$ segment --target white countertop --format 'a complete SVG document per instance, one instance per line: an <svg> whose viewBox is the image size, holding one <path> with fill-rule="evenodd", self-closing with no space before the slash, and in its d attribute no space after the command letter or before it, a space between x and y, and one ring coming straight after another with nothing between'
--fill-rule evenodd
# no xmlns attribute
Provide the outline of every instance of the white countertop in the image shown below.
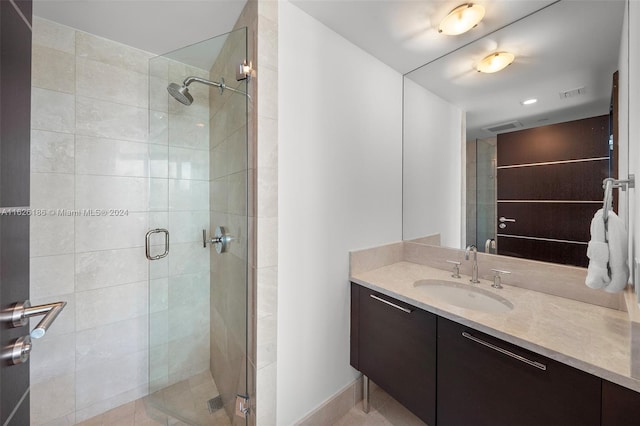
<svg viewBox="0 0 640 426"><path fill-rule="evenodd" d="M504 289L493 289L489 281L481 280L479 287L509 300L515 307L507 313L488 313L461 308L430 297L414 286L415 281L423 279L439 279L469 284L469 277L452 278L450 272L419 264L402 261L380 268L351 275L351 281L438 315L473 328L506 341L634 390L640 391L640 380L631 377L630 323L627 312L620 311L508 285L508 277L503 280Z"/></svg>

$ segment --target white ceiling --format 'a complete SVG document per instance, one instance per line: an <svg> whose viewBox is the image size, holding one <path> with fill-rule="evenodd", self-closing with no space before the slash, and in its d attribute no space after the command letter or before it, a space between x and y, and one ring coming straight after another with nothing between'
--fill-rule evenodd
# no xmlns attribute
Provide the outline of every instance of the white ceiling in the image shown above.
<svg viewBox="0 0 640 426"><path fill-rule="evenodd" d="M460 36L439 35L436 28L441 19L464 0L290 0L297 6L344 37L403 74L416 70L409 77L467 112L467 125L476 137L490 136L480 128L519 119L526 127L606 113L611 89L611 74L617 67L624 0L476 0L486 8L485 18L476 28ZM162 54L231 31L246 2L242 0L35 0L33 14L153 53ZM490 76L473 71L476 60L497 48L512 50L517 60L506 70ZM586 95L561 102L557 92L586 86ZM538 97L540 102L525 110L518 102L529 97Z"/></svg>
<svg viewBox="0 0 640 426"><path fill-rule="evenodd" d="M486 9L485 19L475 28L460 36L446 36L438 33L436 28L442 18L464 0L444 1L291 0L298 6L343 36L429 90L466 111L467 138L482 138L496 135L482 128L517 120L525 128L578 119L608 113L612 86L612 73L617 70L625 0L478 0ZM479 59L496 50L508 50L516 55L516 61L504 71L494 74L482 74L474 70ZM568 99L560 98L559 92L584 87L584 95ZM538 103L524 108L519 102L529 98L538 98Z"/></svg>
<svg viewBox="0 0 640 426"><path fill-rule="evenodd" d="M163 54L231 31L247 0L33 0L33 15L47 19L155 54Z"/></svg>
<svg viewBox="0 0 640 426"><path fill-rule="evenodd" d="M471 138L491 137L496 134L481 129L516 120L525 128L608 114L612 88L612 75L617 70L625 2L612 0L583 2L562 1L490 35L413 72L407 77L467 111L467 135ZM494 74L483 74L476 71L475 66L483 57L495 50L506 50L516 54L516 61L506 69ZM584 95L562 99L559 93L584 86ZM521 101L537 97L538 103L523 107Z"/></svg>
<svg viewBox="0 0 640 426"><path fill-rule="evenodd" d="M465 0L291 0L294 4L333 30L393 68L404 74L453 50L498 29L551 3L556 0L479 0L473 2L483 5L486 11L485 17L477 27L460 36L448 36L437 33L437 25L455 7L465 2Z"/></svg>

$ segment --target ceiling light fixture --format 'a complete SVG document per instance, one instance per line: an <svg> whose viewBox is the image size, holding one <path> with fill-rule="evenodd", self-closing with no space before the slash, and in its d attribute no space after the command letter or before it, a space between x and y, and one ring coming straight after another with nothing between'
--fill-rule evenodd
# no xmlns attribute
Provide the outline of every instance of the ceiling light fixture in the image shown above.
<svg viewBox="0 0 640 426"><path fill-rule="evenodd" d="M465 3L452 10L441 22L438 28L439 33L442 33L448 35L458 35L466 32L473 28L481 21L485 14L485 10L483 6L471 3Z"/></svg>
<svg viewBox="0 0 640 426"><path fill-rule="evenodd" d="M532 99L528 99L521 102L522 105L530 105L535 104L538 100L534 98L530 98Z"/></svg>
<svg viewBox="0 0 640 426"><path fill-rule="evenodd" d="M500 52L496 52L486 56L479 62L476 68L478 72L489 73L494 73L499 71L505 68L509 65L514 61L515 57L512 53L502 51Z"/></svg>

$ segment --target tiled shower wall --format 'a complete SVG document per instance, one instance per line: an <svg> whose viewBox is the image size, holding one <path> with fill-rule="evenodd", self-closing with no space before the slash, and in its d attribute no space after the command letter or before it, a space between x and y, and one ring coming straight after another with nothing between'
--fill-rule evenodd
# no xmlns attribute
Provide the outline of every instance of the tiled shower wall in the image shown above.
<svg viewBox="0 0 640 426"><path fill-rule="evenodd" d="M44 338L35 341L31 359L31 400L32 424L73 424L146 394L148 389L149 359L148 328L149 308L156 318L164 316L167 329L171 320L185 316L190 299L178 297L203 288L199 279L208 277L208 256L196 248L200 235L192 236L200 227L208 207L208 176L203 175L201 160L188 164L208 150L208 122L200 129L202 146L188 145L194 140L193 119L169 108L158 108L149 114L149 62L150 54L35 17L33 32L32 148L31 205L41 213L31 217L31 304L65 300L68 305ZM166 381L177 380L193 371L179 371L186 357L198 356L195 369L205 368L208 360L208 337L198 340L199 347L183 347L189 336L181 333L180 340L165 343ZM144 253L144 235L149 227L177 223L184 225L173 231L172 257L153 266L151 276ZM170 358L172 349L183 346L182 358ZM187 136L168 143L171 133L187 132ZM149 305L149 278L157 296ZM154 88L153 102L167 96L162 87L158 94ZM168 295L177 295L175 309L168 305ZM208 329L208 315L197 325ZM149 116L154 124L152 135L148 135ZM177 115L170 128L167 115ZM203 261L194 271L187 266ZM88 210L107 210L107 215ZM208 311L208 302L198 307ZM169 155L169 166L162 162Z"/></svg>

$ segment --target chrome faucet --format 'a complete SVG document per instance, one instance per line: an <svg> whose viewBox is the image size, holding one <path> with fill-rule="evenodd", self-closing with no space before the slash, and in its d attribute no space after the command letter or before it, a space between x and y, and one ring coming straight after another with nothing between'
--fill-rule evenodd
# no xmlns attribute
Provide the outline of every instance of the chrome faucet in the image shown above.
<svg viewBox="0 0 640 426"><path fill-rule="evenodd" d="M470 281L475 284L479 283L478 276L477 252L477 247L474 245L470 245L466 247L465 252L465 260L469 260L469 256L470 252L474 252L473 253L472 277Z"/></svg>

